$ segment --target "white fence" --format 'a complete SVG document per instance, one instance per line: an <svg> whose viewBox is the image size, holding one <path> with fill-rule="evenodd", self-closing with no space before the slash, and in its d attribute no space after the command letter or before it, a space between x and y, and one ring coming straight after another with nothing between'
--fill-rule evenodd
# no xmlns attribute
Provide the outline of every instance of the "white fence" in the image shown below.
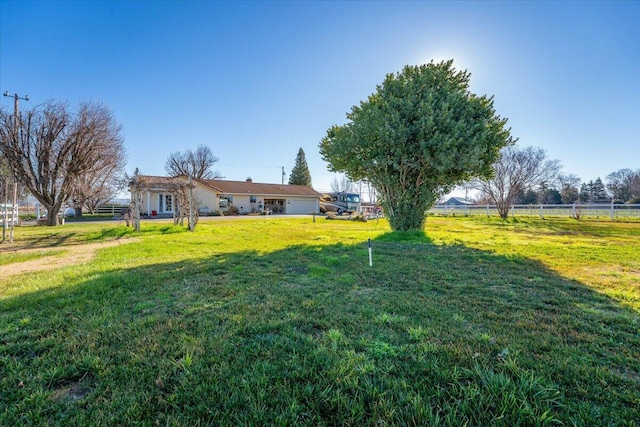
<svg viewBox="0 0 640 427"><path fill-rule="evenodd" d="M116 204L105 204L98 207L96 213L101 214L109 214L113 215L120 214L123 208L128 208L129 206L128 205Z"/></svg>
<svg viewBox="0 0 640 427"><path fill-rule="evenodd" d="M0 226L5 227L9 225L18 225L19 220L18 211L18 205L6 204L0 204Z"/></svg>
<svg viewBox="0 0 640 427"><path fill-rule="evenodd" d="M513 205L509 213L511 217L526 216L536 216L541 218L550 217L561 217L621 220L640 220L640 204L551 204L545 205ZM493 216L497 216L498 212L495 205L474 205L464 206L442 205L434 205L428 213L441 215L464 216L478 215Z"/></svg>

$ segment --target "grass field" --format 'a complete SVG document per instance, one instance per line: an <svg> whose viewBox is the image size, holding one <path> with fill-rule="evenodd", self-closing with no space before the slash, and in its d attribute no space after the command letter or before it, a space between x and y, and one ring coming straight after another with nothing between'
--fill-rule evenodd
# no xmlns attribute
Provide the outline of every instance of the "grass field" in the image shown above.
<svg viewBox="0 0 640 427"><path fill-rule="evenodd" d="M168 224L145 223L133 243L101 249L92 261L8 277L0 273L0 426L87 425L203 426L207 425L534 426L538 425L633 426L640 420L640 224L530 219L506 222L498 219L430 217L424 233L391 233L385 220L359 222L271 218L201 221L193 234ZM0 271L35 256L62 259L69 248L134 236L128 228L92 223L16 228L14 247L32 250L30 257L0 250ZM368 265L367 239L373 239L373 268Z"/></svg>

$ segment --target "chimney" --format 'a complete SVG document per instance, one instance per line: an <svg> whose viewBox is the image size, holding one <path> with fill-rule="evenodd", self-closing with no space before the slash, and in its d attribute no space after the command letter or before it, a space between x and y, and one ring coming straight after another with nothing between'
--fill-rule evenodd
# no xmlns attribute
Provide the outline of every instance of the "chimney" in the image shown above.
<svg viewBox="0 0 640 427"><path fill-rule="evenodd" d="M247 183L252 183L252 178L250 177L249 176L246 180Z"/></svg>

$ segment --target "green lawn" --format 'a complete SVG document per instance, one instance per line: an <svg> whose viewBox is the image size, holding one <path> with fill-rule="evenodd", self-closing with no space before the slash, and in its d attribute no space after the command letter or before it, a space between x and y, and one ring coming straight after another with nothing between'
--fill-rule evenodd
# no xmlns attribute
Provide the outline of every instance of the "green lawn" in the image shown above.
<svg viewBox="0 0 640 427"><path fill-rule="evenodd" d="M92 262L0 279L0 425L141 425L158 426L238 425L505 426L524 425L633 426L640 418L640 224L529 219L505 222L499 219L430 217L424 233L391 233L385 220L365 222L271 218L201 221L193 234L168 224L146 223L134 243L101 249ZM16 244L51 252L72 245L134 237L128 228L81 222L58 227L26 227L15 229ZM0 268L23 259L0 253ZM367 238L373 241L373 267L368 266Z"/></svg>

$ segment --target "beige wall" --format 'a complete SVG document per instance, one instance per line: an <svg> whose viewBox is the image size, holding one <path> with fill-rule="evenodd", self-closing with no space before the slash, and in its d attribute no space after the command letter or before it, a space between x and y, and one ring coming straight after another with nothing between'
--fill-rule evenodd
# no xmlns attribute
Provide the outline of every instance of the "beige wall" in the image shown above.
<svg viewBox="0 0 640 427"><path fill-rule="evenodd" d="M219 205L219 199L216 193L212 190L201 186L197 184L195 191L195 196L198 208L199 211L203 212L208 210L208 212L212 212L220 210Z"/></svg>
<svg viewBox="0 0 640 427"><path fill-rule="evenodd" d="M285 213L290 214L307 214L317 212L319 212L319 199L315 198L290 196L263 196L256 193L256 203L250 203L250 195L239 195L233 194L233 206L237 207L241 213L250 213L253 211L258 212L260 204L265 209L265 199L274 199L283 200L284 202Z"/></svg>
<svg viewBox="0 0 640 427"><path fill-rule="evenodd" d="M144 215L150 215L152 210L158 210L159 202L159 194L153 192L143 191L141 194L142 197L141 212Z"/></svg>
<svg viewBox="0 0 640 427"><path fill-rule="evenodd" d="M233 205L237 207L240 211L240 213L250 213L251 211L251 205L249 195L233 195Z"/></svg>
<svg viewBox="0 0 640 427"><path fill-rule="evenodd" d="M202 212L208 210L208 212L219 210L219 199L215 191L197 184L194 193L194 197L198 210ZM141 195L142 196L141 211L142 215L149 215L153 211L159 211L159 192L151 191L143 191Z"/></svg>
<svg viewBox="0 0 640 427"><path fill-rule="evenodd" d="M232 205L238 208L241 213L259 212L260 206L265 207L265 199L278 199L285 200L285 213L290 214L306 214L318 212L318 199L308 197L284 196L277 197L271 196L265 197L256 193L256 203L250 203L250 194L232 194L233 200ZM206 214L221 210L219 206L220 200L220 196L212 189L196 183L194 194L196 204L201 214ZM141 214L150 214L153 210L158 211L159 201L159 192L144 192L142 194Z"/></svg>

